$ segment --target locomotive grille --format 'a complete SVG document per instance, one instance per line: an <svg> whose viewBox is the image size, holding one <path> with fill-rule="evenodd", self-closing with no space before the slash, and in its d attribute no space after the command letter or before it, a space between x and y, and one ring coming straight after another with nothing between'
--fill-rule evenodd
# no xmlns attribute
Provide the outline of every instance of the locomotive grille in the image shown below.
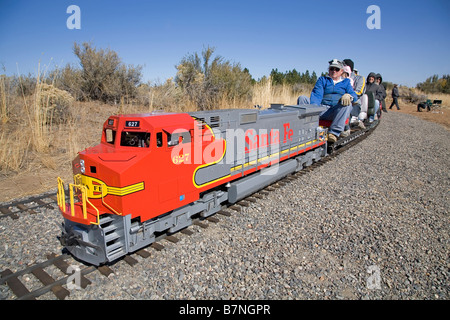
<svg viewBox="0 0 450 320"><path fill-rule="evenodd" d="M210 117L210 127L212 128L221 126L220 125L220 116L216 115L218 116L214 116Z"/></svg>
<svg viewBox="0 0 450 320"><path fill-rule="evenodd" d="M257 113L251 113L247 114L243 114L241 115L240 124L242 124L255 123L257 120Z"/></svg>
<svg viewBox="0 0 450 320"><path fill-rule="evenodd" d="M205 119L203 118L198 118L196 119L197 121L198 128L203 130L205 127Z"/></svg>

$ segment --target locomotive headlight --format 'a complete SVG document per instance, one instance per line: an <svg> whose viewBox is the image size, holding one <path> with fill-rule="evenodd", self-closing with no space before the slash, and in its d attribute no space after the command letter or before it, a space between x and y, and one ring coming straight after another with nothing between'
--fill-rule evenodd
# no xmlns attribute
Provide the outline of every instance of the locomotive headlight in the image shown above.
<svg viewBox="0 0 450 320"><path fill-rule="evenodd" d="M84 160L80 160L80 169L82 174L86 173L85 172L85 162Z"/></svg>

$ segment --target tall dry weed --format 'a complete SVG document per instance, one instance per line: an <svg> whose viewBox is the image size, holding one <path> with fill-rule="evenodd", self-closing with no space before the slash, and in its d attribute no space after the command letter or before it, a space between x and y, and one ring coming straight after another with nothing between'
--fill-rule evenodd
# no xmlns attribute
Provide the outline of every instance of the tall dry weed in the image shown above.
<svg viewBox="0 0 450 320"><path fill-rule="evenodd" d="M7 104L7 100L6 81L6 76L4 75L0 75L0 120L2 124L3 124L7 123L9 119L8 114Z"/></svg>
<svg viewBox="0 0 450 320"><path fill-rule="evenodd" d="M273 85L271 77L267 78L253 85L252 96L252 101L253 105L259 105L265 108L270 107L270 104L276 103L283 104L296 104L297 98L301 95L305 95L309 97L313 86L302 86L294 87L290 85L285 84L279 85Z"/></svg>
<svg viewBox="0 0 450 320"><path fill-rule="evenodd" d="M27 87L20 75L18 76L20 93L12 97L7 94L12 91L6 87L4 75L0 77L0 160L0 170L4 172L26 170L32 166L41 165L48 168L57 168L50 150L56 135L58 134L56 124L69 118L66 113L68 107L74 100L68 92L56 88L51 84L46 83L46 70L42 71L39 64L34 89L31 95L26 91ZM12 102L15 108L10 110L7 102Z"/></svg>
<svg viewBox="0 0 450 320"><path fill-rule="evenodd" d="M49 151L49 146L54 123L56 116L58 119L67 116L63 114L68 107L74 100L72 96L66 91L57 88L50 84L46 84L46 69L42 73L40 70L40 64L39 62L34 94L30 98L23 95L23 100L25 111L32 137L31 141L33 149L39 153L45 153Z"/></svg>
<svg viewBox="0 0 450 320"><path fill-rule="evenodd" d="M46 152L48 149L48 136L49 130L46 123L46 114L43 109L42 100L42 80L45 79L45 74L41 73L40 68L40 62L38 65L38 71L36 79L36 84L35 91L31 98L27 97L23 91L22 94L25 111L25 114L28 121L28 125L31 130L31 143L34 150L38 152ZM19 80L22 81L20 74L19 76Z"/></svg>
<svg viewBox="0 0 450 320"><path fill-rule="evenodd" d="M30 147L31 141L31 133L28 127L20 127L10 131L5 129L2 130L0 136L0 170L6 172L11 171L18 172L25 164L28 160L28 155Z"/></svg>

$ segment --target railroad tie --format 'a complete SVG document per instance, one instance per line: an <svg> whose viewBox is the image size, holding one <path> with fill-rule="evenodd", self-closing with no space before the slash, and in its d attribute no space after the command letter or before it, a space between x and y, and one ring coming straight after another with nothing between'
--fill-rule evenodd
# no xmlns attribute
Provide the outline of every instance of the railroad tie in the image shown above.
<svg viewBox="0 0 450 320"><path fill-rule="evenodd" d="M156 242L155 242L150 245L153 249L154 249L158 251L160 251L164 249L164 246Z"/></svg>
<svg viewBox="0 0 450 320"><path fill-rule="evenodd" d="M66 261L62 260L58 260L54 262L54 265L64 273L67 275L71 275L73 273L70 273L66 270L68 270L70 266ZM81 287L84 289L90 284L91 284L91 281L84 276L85 275L80 274ZM55 258L57 254L53 253L52 254L48 254L47 257L49 259Z"/></svg>
<svg viewBox="0 0 450 320"><path fill-rule="evenodd" d="M228 208L236 211L241 212L242 208L238 205L233 205Z"/></svg>
<svg viewBox="0 0 450 320"><path fill-rule="evenodd" d="M44 208L44 206L48 209L53 209L53 206L52 208L51 204L46 203L43 201L39 199L33 199L33 201L37 203L39 206L43 206Z"/></svg>
<svg viewBox="0 0 450 320"><path fill-rule="evenodd" d="M137 264L138 262L139 261L129 255L126 255L124 258L125 262L131 266L133 266Z"/></svg>
<svg viewBox="0 0 450 320"><path fill-rule="evenodd" d="M147 258L150 257L151 254L146 250L144 249L142 249L136 252L136 253L143 258Z"/></svg>
<svg viewBox="0 0 450 320"><path fill-rule="evenodd" d="M17 214L12 212L9 208L5 207L0 207L0 212L5 215L8 216L9 216L14 220L18 219L20 217Z"/></svg>
<svg viewBox="0 0 450 320"><path fill-rule="evenodd" d="M232 214L230 212L223 210L218 211L217 213L222 215L225 216L230 217Z"/></svg>
<svg viewBox="0 0 450 320"><path fill-rule="evenodd" d="M26 295L30 293L30 292L20 280L16 277L11 277L11 278L6 281L6 282L8 286L17 297L18 298L19 298ZM5 277L12 274L14 273L9 269L6 269L1 273L1 277ZM31 300L35 300L35 298L30 298Z"/></svg>
<svg viewBox="0 0 450 320"><path fill-rule="evenodd" d="M32 270L32 274L35 276L46 286L53 284L55 281L44 269L40 268L35 268L37 269ZM60 285L56 285L51 288L52 291L59 300L64 300L68 295L69 297L70 293L67 289L64 288Z"/></svg>
<svg viewBox="0 0 450 320"><path fill-rule="evenodd" d="M180 232L186 235L190 235L189 236L195 233L191 230L187 228L184 229L183 228Z"/></svg>
<svg viewBox="0 0 450 320"><path fill-rule="evenodd" d="M220 220L216 217L209 217L205 220L209 220L207 221L214 223L218 223Z"/></svg>
<svg viewBox="0 0 450 320"><path fill-rule="evenodd" d="M109 275L114 273L108 266L104 265L97 267L98 270L103 276L108 277Z"/></svg>
<svg viewBox="0 0 450 320"><path fill-rule="evenodd" d="M199 221L195 221L193 224L205 229L206 227L207 229L208 225Z"/></svg>
<svg viewBox="0 0 450 320"><path fill-rule="evenodd" d="M250 203L246 201L242 200L237 203L237 204L241 206L249 207L250 205Z"/></svg>
<svg viewBox="0 0 450 320"><path fill-rule="evenodd" d="M164 239L173 243L175 243L179 242L179 239L172 235L168 235L170 236L166 236Z"/></svg>
<svg viewBox="0 0 450 320"><path fill-rule="evenodd" d="M25 211L29 213L30 214L36 214L36 212L34 210L30 209L26 206L23 204L18 204L16 205L21 211Z"/></svg>

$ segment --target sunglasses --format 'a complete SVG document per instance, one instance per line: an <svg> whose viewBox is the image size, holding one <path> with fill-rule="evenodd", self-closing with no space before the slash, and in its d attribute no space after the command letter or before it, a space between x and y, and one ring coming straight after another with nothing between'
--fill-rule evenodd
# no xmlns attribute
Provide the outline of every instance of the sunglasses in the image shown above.
<svg viewBox="0 0 450 320"><path fill-rule="evenodd" d="M329 70L332 71L338 72L341 70L338 68L334 67L330 67Z"/></svg>

